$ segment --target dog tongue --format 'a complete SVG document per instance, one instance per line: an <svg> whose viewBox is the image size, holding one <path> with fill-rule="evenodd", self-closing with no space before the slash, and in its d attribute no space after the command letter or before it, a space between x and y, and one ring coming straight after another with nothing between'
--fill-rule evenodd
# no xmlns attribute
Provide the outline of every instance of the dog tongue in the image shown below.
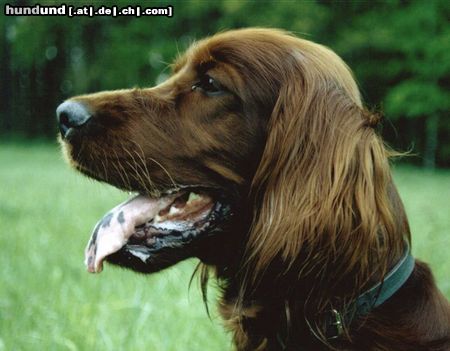
<svg viewBox="0 0 450 351"><path fill-rule="evenodd" d="M141 195L136 196L120 204L107 213L96 225L85 251L85 263L89 272L94 273L98 273L102 271L104 258L120 250L127 242L130 237L135 231L135 227L144 224L156 216L160 210L165 208L171 204L179 194L173 194L158 199L154 199Z"/></svg>

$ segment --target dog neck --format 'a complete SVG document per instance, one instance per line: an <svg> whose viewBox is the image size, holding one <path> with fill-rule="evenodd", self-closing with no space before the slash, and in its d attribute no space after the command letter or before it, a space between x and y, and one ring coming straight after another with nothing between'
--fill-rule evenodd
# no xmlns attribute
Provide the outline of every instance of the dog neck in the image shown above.
<svg viewBox="0 0 450 351"><path fill-rule="evenodd" d="M289 345L301 345L307 350L327 350L329 345L346 344L351 334L360 327L361 321L375 308L387 301L403 286L410 276L414 268L414 261L408 244L403 255L383 279L374 284L354 299L345 310L331 307L316 320L310 318L311 314L310 309L304 308L309 303L314 306L312 299L303 293L307 280L294 284L290 276L286 281L280 280L276 281L272 279L262 280L257 289L245 297L243 301L239 302L240 287L235 279L236 272L228 266L226 269L218 268L217 272L219 280L225 281L224 295L220 307L220 311L229 329L235 333L235 339L241 340L243 346L237 350L253 350L266 343L262 350L289 350ZM321 333L314 328L322 324ZM270 269L266 275L270 276Z"/></svg>

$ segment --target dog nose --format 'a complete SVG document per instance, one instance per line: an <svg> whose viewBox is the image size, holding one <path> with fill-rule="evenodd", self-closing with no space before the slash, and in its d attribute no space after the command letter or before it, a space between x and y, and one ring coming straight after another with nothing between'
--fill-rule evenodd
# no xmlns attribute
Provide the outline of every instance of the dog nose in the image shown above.
<svg viewBox="0 0 450 351"><path fill-rule="evenodd" d="M59 125L59 129L62 137L65 138L71 128L79 128L85 124L91 117L90 113L87 109L82 103L74 101L65 101L57 107L56 114Z"/></svg>

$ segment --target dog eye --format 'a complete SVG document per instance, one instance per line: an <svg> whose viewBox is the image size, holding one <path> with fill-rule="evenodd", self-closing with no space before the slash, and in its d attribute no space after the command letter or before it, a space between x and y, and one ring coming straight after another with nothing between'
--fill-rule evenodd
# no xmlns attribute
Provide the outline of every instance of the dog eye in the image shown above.
<svg viewBox="0 0 450 351"><path fill-rule="evenodd" d="M201 77L200 81L195 84L192 86L192 90L199 90L203 93L209 96L216 96L221 94L224 93L224 89L222 85L213 78L208 75L205 75Z"/></svg>

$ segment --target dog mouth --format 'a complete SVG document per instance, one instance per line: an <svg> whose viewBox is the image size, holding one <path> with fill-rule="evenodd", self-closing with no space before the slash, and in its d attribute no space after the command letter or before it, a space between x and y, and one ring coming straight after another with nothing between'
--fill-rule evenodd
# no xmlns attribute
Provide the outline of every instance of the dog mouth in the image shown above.
<svg viewBox="0 0 450 351"><path fill-rule="evenodd" d="M156 271L172 264L172 260L178 261L188 257L191 253L188 248L201 237L213 234L222 220L229 215L229 207L213 191L199 188L186 188L167 191L162 197L154 198L140 194L118 205L107 213L99 220L94 229L85 251L85 263L89 272L98 273L102 271L104 260L124 266L128 266L135 270L145 272Z"/></svg>

